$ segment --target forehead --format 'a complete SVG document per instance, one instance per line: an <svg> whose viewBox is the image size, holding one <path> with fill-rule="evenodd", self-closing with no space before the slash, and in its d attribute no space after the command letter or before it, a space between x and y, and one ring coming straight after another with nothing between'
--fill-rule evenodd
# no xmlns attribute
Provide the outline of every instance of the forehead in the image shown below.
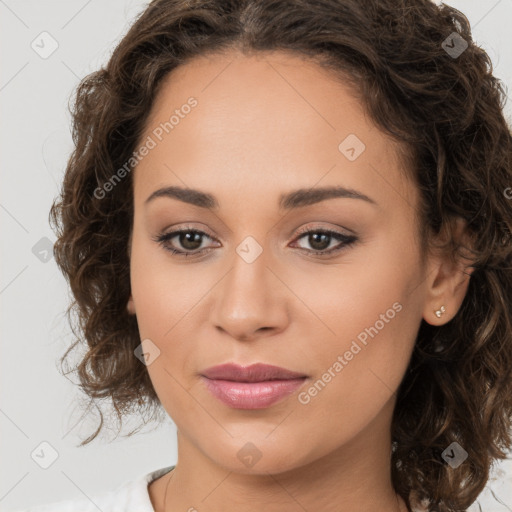
<svg viewBox="0 0 512 512"><path fill-rule="evenodd" d="M173 70L161 83L140 141L151 138L155 145L139 163L134 177L136 200L141 202L158 186L169 184L198 188L222 189L227 198L233 190L249 190L264 193L267 187L279 188L275 195L287 189L338 184L358 189L383 200L396 201L396 195L406 197L411 194L400 170L396 143L380 131L368 117L348 86L314 62L286 52L269 52L248 56L235 52L198 57ZM192 97L196 105L189 109Z"/></svg>

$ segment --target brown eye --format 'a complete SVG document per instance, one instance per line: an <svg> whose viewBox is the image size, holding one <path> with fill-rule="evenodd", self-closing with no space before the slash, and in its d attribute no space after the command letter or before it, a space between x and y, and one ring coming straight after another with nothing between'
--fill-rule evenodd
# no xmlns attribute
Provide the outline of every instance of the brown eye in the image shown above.
<svg viewBox="0 0 512 512"><path fill-rule="evenodd" d="M348 236L336 231L320 229L311 229L309 230L301 231L301 235L295 240L305 239L312 249L301 248L304 250L315 255L332 254L339 252L343 250L357 241L357 237L353 235ZM328 249L328 248L334 240L338 240L338 244L332 248Z"/></svg>
<svg viewBox="0 0 512 512"><path fill-rule="evenodd" d="M194 256L202 254L212 249L210 248L206 248L200 249L204 237L211 238L207 233L194 229L182 229L158 235L154 240L162 245L163 248L173 254L180 256ZM177 240L172 244L170 243L173 238ZM175 248L177 244L179 248Z"/></svg>
<svg viewBox="0 0 512 512"><path fill-rule="evenodd" d="M162 245L163 248L175 255L184 257L201 255L213 249L210 247L200 248L205 237L212 239L208 234L202 231L194 229L181 229L174 231L158 235L154 240ZM352 235L348 236L336 231L321 229L312 229L302 231L300 236L294 240L306 239L311 249L300 247L303 250L314 255L335 254L347 248L358 240L356 236ZM330 244L337 239L338 244L333 247L329 248ZM174 243L170 243L173 239L177 239Z"/></svg>

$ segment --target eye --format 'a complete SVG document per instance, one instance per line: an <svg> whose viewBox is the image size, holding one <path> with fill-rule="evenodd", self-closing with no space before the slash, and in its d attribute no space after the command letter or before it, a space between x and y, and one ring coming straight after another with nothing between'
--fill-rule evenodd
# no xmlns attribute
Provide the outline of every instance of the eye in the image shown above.
<svg viewBox="0 0 512 512"><path fill-rule="evenodd" d="M306 228L298 231L302 235L294 240L300 240L305 238L307 242L314 250L302 248L307 252L316 255L334 254L339 252L354 244L358 240L356 236L352 235L348 235L332 230L328 230L320 228ZM333 240L338 240L338 244L328 249Z"/></svg>
<svg viewBox="0 0 512 512"><path fill-rule="evenodd" d="M212 239L208 234L202 231L187 227L167 233L163 233L157 236L154 240L162 245L163 248L175 255L184 257L195 256L211 251L211 248L205 248L198 250L201 245L202 238L205 237ZM176 238L177 238L180 245L186 250L184 251L176 248L168 242Z"/></svg>
<svg viewBox="0 0 512 512"><path fill-rule="evenodd" d="M203 254L212 250L211 246L201 248L203 237L215 239L202 231L184 226L184 228L167 233L163 233L152 239L158 243L166 250L175 255L182 257L198 256ZM358 240L356 236L352 235L346 235L336 231L317 228L299 230L300 237L295 238L295 241L305 238L313 249L300 248L304 251L317 256L338 253L353 244ZM169 242L176 238L182 249L177 249L174 245ZM337 239L338 244L333 247L329 248L330 244Z"/></svg>

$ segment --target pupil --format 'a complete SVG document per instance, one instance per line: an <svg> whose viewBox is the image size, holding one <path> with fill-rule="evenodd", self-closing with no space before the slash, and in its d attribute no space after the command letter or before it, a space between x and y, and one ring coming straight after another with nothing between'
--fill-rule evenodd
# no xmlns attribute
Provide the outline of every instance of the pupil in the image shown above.
<svg viewBox="0 0 512 512"><path fill-rule="evenodd" d="M196 232L189 232L180 234L180 242L183 247L190 250L194 250L201 246L201 235Z"/></svg>
<svg viewBox="0 0 512 512"><path fill-rule="evenodd" d="M330 239L330 235L321 233L315 233L317 234L310 235L309 238L309 242L312 247L318 250L322 250L326 249L329 245ZM316 238L318 237L324 238L324 239L323 243L319 241L320 245L319 247ZM327 240L327 244L325 244L326 238Z"/></svg>

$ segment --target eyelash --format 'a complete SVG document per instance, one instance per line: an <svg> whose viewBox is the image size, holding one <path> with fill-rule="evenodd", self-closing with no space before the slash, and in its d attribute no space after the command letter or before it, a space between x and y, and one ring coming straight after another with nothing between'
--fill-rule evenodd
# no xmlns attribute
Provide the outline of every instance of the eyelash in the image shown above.
<svg viewBox="0 0 512 512"><path fill-rule="evenodd" d="M334 238L340 240L340 246L322 251L311 250L307 249L300 249L316 256L329 255L341 252L357 242L358 238L352 235L348 236L338 232L321 228L312 228L299 230L299 236L293 240L298 241L306 235L314 233L317 234L330 235ZM162 233L153 238L154 241L159 243L165 250L176 256L183 257L197 256L204 253L209 252L213 248L207 248L191 252L181 251L169 246L167 242L178 235L184 233L194 233L202 235L212 239L207 233L196 229L185 227L185 228L167 233Z"/></svg>

